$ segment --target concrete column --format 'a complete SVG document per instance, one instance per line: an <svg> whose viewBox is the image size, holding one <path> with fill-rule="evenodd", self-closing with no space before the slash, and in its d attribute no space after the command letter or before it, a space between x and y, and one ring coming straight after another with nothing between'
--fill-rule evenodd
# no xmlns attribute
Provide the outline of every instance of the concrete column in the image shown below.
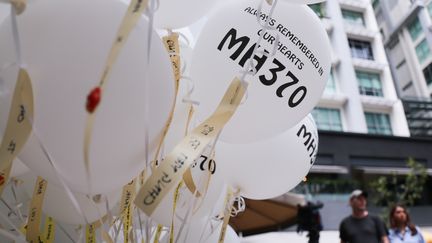
<svg viewBox="0 0 432 243"><path fill-rule="evenodd" d="M334 25L331 41L337 55L341 61L338 67L338 73L339 87L342 93L346 94L348 98L344 108L343 113L346 122L347 128L346 130L350 132L367 133L367 128L358 88L358 84L352 62L347 36L344 29L344 23L339 3L340 2L332 0L334 1L327 1L327 12L331 19Z"/></svg>

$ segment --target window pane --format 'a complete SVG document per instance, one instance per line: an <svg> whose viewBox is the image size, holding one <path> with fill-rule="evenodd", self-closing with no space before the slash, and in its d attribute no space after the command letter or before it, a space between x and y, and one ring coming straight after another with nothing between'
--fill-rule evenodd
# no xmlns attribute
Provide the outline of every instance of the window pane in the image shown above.
<svg viewBox="0 0 432 243"><path fill-rule="evenodd" d="M341 131L342 131L342 125L340 113L339 109L323 108L315 108L312 112L312 114L316 122L317 126L319 130Z"/></svg>
<svg viewBox="0 0 432 243"><path fill-rule="evenodd" d="M336 93L336 85L334 77L333 69L331 69L331 72L325 88L324 93L328 94L332 94Z"/></svg>
<svg viewBox="0 0 432 243"><path fill-rule="evenodd" d="M419 62L421 63L429 56L430 52L429 46L426 39L423 39L416 47L416 52Z"/></svg>
<svg viewBox="0 0 432 243"><path fill-rule="evenodd" d="M356 76L358 81L359 89L360 94L364 95L375 96L383 97L382 85L381 83L379 74L373 73L364 72L360 71L356 71Z"/></svg>
<svg viewBox="0 0 432 243"><path fill-rule="evenodd" d="M365 26L363 15L363 13L349 10L342 9L342 15L345 22L352 25L363 26Z"/></svg>
<svg viewBox="0 0 432 243"><path fill-rule="evenodd" d="M408 24L408 30L410 34L413 41L415 41L422 32L422 27L420 22L417 17L412 21L412 22Z"/></svg>
<svg viewBox="0 0 432 243"><path fill-rule="evenodd" d="M367 42L368 41L363 41L351 39L348 39L350 49L351 53L351 56L355 58L365 59L372 60L374 59L373 56L372 50L371 43Z"/></svg>
<svg viewBox="0 0 432 243"><path fill-rule="evenodd" d="M423 71L424 76L427 84L432 84L432 63L428 65Z"/></svg>
<svg viewBox="0 0 432 243"><path fill-rule="evenodd" d="M375 10L379 5L379 0L373 0L372 5Z"/></svg>
<svg viewBox="0 0 432 243"><path fill-rule="evenodd" d="M392 131L390 123L390 119L388 114L376 113L365 112L365 116L368 129L368 133L373 134L392 135Z"/></svg>
<svg viewBox="0 0 432 243"><path fill-rule="evenodd" d="M317 15L318 17L323 18L325 16L324 11L323 4L321 3L318 3L314 4L308 5Z"/></svg>
<svg viewBox="0 0 432 243"><path fill-rule="evenodd" d="M427 7L428 11L430 16L432 17L432 1Z"/></svg>

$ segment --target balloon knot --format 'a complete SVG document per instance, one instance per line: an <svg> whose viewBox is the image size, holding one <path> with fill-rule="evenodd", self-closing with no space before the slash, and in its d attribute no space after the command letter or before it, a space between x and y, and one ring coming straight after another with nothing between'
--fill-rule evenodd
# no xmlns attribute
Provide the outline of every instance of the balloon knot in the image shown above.
<svg viewBox="0 0 432 243"><path fill-rule="evenodd" d="M93 113L95 111L99 104L101 99L102 91L100 87L96 87L88 94L87 99L86 108L89 113Z"/></svg>
<svg viewBox="0 0 432 243"><path fill-rule="evenodd" d="M0 176L0 186L1 186L6 182L5 177L3 174L1 175Z"/></svg>

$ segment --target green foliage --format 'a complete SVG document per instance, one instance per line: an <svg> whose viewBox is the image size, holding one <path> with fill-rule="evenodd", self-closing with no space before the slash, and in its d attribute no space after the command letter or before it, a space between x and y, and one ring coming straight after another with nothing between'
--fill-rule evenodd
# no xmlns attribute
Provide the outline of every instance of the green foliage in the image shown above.
<svg viewBox="0 0 432 243"><path fill-rule="evenodd" d="M309 193L316 194L326 194L324 193L333 194L346 194L350 193L353 189L357 188L361 185L356 181L351 180L353 179L344 179L340 178L336 179L330 178L308 178L307 182L299 184L294 190L299 193L306 193L305 190Z"/></svg>
<svg viewBox="0 0 432 243"><path fill-rule="evenodd" d="M407 166L411 169L407 175L398 175L394 174L390 176L380 176L369 184L372 191L371 199L376 205L387 206L383 216L387 217L388 211L393 205L398 203L408 207L414 205L417 199L420 199L427 179L427 172L425 166L417 162L410 157L407 162Z"/></svg>

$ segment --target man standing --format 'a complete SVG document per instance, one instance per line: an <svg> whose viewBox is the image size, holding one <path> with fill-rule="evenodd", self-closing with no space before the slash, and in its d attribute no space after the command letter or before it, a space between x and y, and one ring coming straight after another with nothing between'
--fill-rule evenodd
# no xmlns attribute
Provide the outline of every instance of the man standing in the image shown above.
<svg viewBox="0 0 432 243"><path fill-rule="evenodd" d="M384 224L382 220L378 217L373 215L369 215L367 208L367 193L360 190L354 190L350 196L350 205L352 209L352 214L344 219L341 223L339 228L341 243L389 243L387 236L387 232Z"/></svg>

